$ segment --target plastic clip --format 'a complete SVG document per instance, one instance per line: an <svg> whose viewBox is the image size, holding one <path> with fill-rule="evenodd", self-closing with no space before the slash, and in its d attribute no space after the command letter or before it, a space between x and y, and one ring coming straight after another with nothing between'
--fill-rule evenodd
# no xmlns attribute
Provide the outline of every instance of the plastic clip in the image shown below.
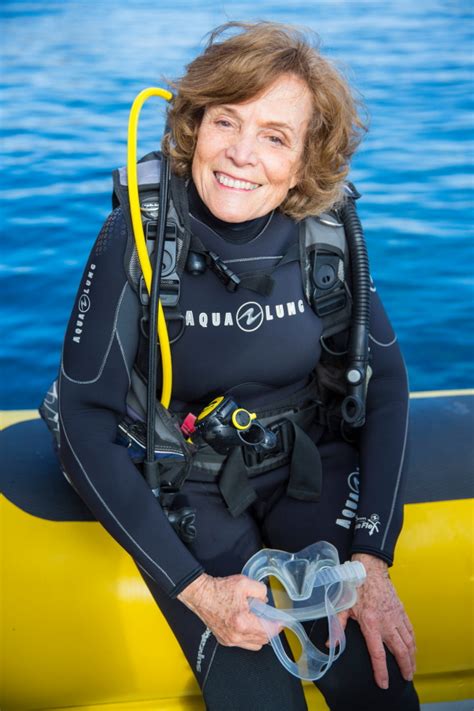
<svg viewBox="0 0 474 711"><path fill-rule="evenodd" d="M235 292L239 285L241 280L223 261L219 255L212 251L208 251L207 254L207 262L208 266L224 284L230 292Z"/></svg>

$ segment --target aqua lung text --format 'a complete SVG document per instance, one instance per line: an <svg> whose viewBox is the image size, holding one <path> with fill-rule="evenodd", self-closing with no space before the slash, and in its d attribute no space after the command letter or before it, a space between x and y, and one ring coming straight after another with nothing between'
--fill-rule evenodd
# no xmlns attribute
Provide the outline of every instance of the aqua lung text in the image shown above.
<svg viewBox="0 0 474 711"><path fill-rule="evenodd" d="M264 321L270 321L287 317L295 316L299 313L304 313L305 307L303 300L291 301L285 304L267 305L263 307L259 304L253 301L244 303L234 312L229 311L223 312L201 312L196 314L191 310L186 311L185 318L185 322L186 326L199 326L203 328L224 326L225 327L237 325L241 330L249 332L257 330L262 325Z"/></svg>
<svg viewBox="0 0 474 711"><path fill-rule="evenodd" d="M78 310L74 332L73 341L76 343L80 343L81 337L86 316L91 307L90 294L90 289L94 275L94 271L97 267L93 262L89 267L84 286L78 298Z"/></svg>

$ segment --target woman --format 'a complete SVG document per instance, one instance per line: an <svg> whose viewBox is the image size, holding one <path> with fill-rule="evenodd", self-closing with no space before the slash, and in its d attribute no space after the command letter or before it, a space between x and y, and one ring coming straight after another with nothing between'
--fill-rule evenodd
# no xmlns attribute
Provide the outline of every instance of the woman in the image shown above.
<svg viewBox="0 0 474 711"><path fill-rule="evenodd" d="M375 288L371 289L370 347L372 375L367 394L366 421L353 444L345 440L337 428L311 422L304 435L318 445L322 471L322 490L302 497L292 495L289 458L252 477L243 484L250 498L233 509L220 480L201 476L196 464L171 505L175 511L184 506L196 512L196 537L182 541L117 437L117 428L124 416L131 379L144 372L141 327L144 308L130 278L130 244L125 211L118 206L106 222L90 255L66 335L60 381L61 460L70 480L97 518L134 558L150 590L182 646L210 709L306 709L300 683L280 666L256 617L249 612L248 597L265 599L266 587L239 574L248 557L264 546L296 551L322 539L335 544L341 559L362 560L368 575L355 607L340 616L346 626L347 647L343 656L317 684L331 709L418 709L417 697L411 681L415 669L413 630L387 574L402 521L401 474L406 440L407 382L402 358ZM335 69L296 30L272 23L230 24L215 31L204 53L192 62L177 85L163 147L189 206L182 213L201 249L218 254L222 263L242 280L237 290L226 289L211 269L181 271L179 305L186 328L170 323L175 386L170 410L181 415L199 411L217 395L231 395L241 406L261 412L306 392L321 354L322 322L304 298L299 258L281 260L298 241L298 224L340 204L348 165L363 129L348 87ZM254 278L271 280L272 289L255 287Z"/></svg>

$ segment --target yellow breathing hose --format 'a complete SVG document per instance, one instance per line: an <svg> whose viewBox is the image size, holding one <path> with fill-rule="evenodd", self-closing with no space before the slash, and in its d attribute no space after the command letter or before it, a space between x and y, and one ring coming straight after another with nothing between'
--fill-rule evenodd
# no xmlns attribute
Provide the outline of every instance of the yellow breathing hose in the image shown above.
<svg viewBox="0 0 474 711"><path fill-rule="evenodd" d="M140 92L134 101L130 112L128 128L127 162L128 192L133 232L139 261L148 293L151 294L152 269L144 234L140 206L138 184L137 159L137 141L138 121L141 109L146 100L152 96L157 96L163 98L167 101L171 101L172 95L170 91L156 87L150 87ZM171 399L172 385L172 368L170 344L167 327L161 300L158 305L158 334L162 363L162 387L161 402L164 407L168 408Z"/></svg>

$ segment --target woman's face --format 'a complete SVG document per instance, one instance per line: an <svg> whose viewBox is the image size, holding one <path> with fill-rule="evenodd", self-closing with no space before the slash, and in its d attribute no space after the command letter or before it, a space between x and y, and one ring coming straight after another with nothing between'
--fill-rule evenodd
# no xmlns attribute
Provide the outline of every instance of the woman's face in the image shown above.
<svg viewBox="0 0 474 711"><path fill-rule="evenodd" d="M227 222L238 223L265 215L281 204L290 189L297 184L306 130L311 116L311 95L305 82L294 75L288 74L280 77L259 96L243 103L212 106L206 109L199 130L192 166L192 176L200 197L214 216Z"/></svg>

